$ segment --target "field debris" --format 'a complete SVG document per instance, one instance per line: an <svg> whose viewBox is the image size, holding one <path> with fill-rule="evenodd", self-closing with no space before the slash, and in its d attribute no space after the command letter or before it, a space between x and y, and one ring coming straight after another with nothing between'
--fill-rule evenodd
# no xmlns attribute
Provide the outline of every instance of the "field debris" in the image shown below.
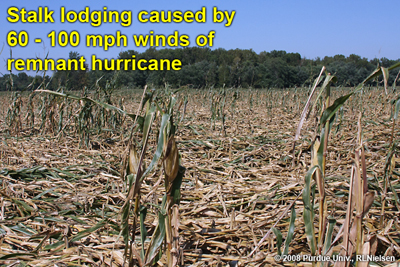
<svg viewBox="0 0 400 267"><path fill-rule="evenodd" d="M310 93L309 88L279 90L230 89L192 90L180 91L174 119L178 124L174 142L180 153L180 164L186 168L181 187L180 202L173 225L179 229L180 266L294 266L296 263L275 261L278 252L277 238L272 228L278 229L284 242L288 234L292 206L296 215L293 237L287 250L290 255L310 255L303 215L304 206L301 195L305 184L305 176L311 165L313 145L317 137L317 110L323 108L319 104L304 123L293 154L293 142L301 115ZM67 99L36 92L34 102L35 122L30 125L26 103L30 95L24 93L18 98L21 102L20 123L6 125L7 108L0 111L0 264L18 266L65 266L70 265L97 266L124 266L125 245L121 232L121 209L126 200L128 187L120 175L123 154L128 142L134 120L126 118L116 110L107 110L92 103ZM390 90L387 96L383 88L369 87L351 97L336 115L331 128L326 158L325 193L328 216L337 220L332 232L335 237L345 223L352 171L355 161L355 152L358 148L359 114L362 113L361 125L368 189L375 194L371 208L365 215L362 225L366 240L370 243L374 255L394 256L396 261L400 261L400 156L398 150L399 128L393 121L393 107L389 102L398 95ZM161 161L141 184L142 205L148 209L145 223L148 238L152 236L158 222L157 214L166 190L163 184L163 167ZM122 99L120 108L129 114L137 114L143 90L115 91L110 102L117 103ZM331 87L332 102L350 89ZM86 120L101 125L97 128L81 124L79 120L86 116L84 112L92 112ZM156 146L158 131L153 129L149 136L149 147ZM144 165L149 167L154 151L150 148L146 155ZM0 94L1 101L8 104L11 98L11 94ZM340 242L332 244L333 253L340 253ZM166 256L162 256L155 266L166 266ZM318 228L318 205L316 205L314 226ZM141 244L138 230L135 245ZM94 92L88 92L88 97L95 99ZM147 238L144 245L148 247L151 239ZM252 252L264 236L263 242ZM43 102L41 109L36 106ZM161 116L155 119L158 124Z"/></svg>

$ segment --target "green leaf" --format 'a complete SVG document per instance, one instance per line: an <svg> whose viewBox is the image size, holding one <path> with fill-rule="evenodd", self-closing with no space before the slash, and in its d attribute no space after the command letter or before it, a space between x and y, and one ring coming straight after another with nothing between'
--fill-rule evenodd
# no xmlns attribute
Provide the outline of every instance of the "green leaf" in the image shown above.
<svg viewBox="0 0 400 267"><path fill-rule="evenodd" d="M122 234L126 248L128 247L129 239L130 238L129 231L129 218L130 204L126 204L128 205L124 205L122 211L121 222Z"/></svg>
<svg viewBox="0 0 400 267"><path fill-rule="evenodd" d="M12 202L13 202L19 206L24 212L25 210L25 214L30 214L28 213L34 211L34 208L33 208L23 201L18 200L13 198L10 198Z"/></svg>
<svg viewBox="0 0 400 267"><path fill-rule="evenodd" d="M150 131L152 123L153 123L155 115L156 107L157 106L152 105L146 114L144 121L143 130L143 140L146 140Z"/></svg>
<svg viewBox="0 0 400 267"><path fill-rule="evenodd" d="M321 121L320 124L323 125L334 116L338 109L347 101L350 96L354 94L354 92L351 93L346 95L339 98L335 100L333 104L324 111L321 117Z"/></svg>
<svg viewBox="0 0 400 267"><path fill-rule="evenodd" d="M323 170L323 154L325 150L325 138L326 124L325 122L325 127L322 128L320 135L320 145L317 152L318 164L321 170ZM335 115L334 113L329 122L329 129L327 137L329 138L329 134L333 125L334 117L335 119ZM323 172L322 174L324 174Z"/></svg>
<svg viewBox="0 0 400 267"><path fill-rule="evenodd" d="M142 110L148 101L150 103L152 101L154 94L155 90L153 89L154 90L147 91L144 96L142 103L142 106L139 108Z"/></svg>
<svg viewBox="0 0 400 267"><path fill-rule="evenodd" d="M278 252L278 255L282 255L281 249L282 241L282 235L280 231L274 227L273 229L272 227L272 230L274 233L277 239L276 243Z"/></svg>
<svg viewBox="0 0 400 267"><path fill-rule="evenodd" d="M140 223L141 241L142 245L141 250L141 255L143 261L144 259L145 253L144 246L145 248L144 244L147 236L147 230L145 226L145 220L147 213L147 208L143 206L141 206L141 208L139 212L140 214Z"/></svg>
<svg viewBox="0 0 400 267"><path fill-rule="evenodd" d="M59 186L57 187L51 188L41 193L33 198L33 200L35 200L40 198L44 195L57 189L61 187Z"/></svg>
<svg viewBox="0 0 400 267"><path fill-rule="evenodd" d="M134 177L136 175L132 174L130 174L127 176L128 188L128 192L129 190L133 185Z"/></svg>
<svg viewBox="0 0 400 267"><path fill-rule="evenodd" d="M99 222L94 226L90 228L84 230L80 232L71 239L70 242L72 242L80 240L80 239L89 235L93 232L103 227L107 224L107 222L106 220L102 220Z"/></svg>
<svg viewBox="0 0 400 267"><path fill-rule="evenodd" d="M318 164L321 170L323 169L323 155L325 139L325 128L326 127L322 128L320 135L320 145L318 149L317 154Z"/></svg>
<svg viewBox="0 0 400 267"><path fill-rule="evenodd" d="M328 230L326 234L325 243L323 251L323 255L326 255L331 245L333 234L333 230L336 223L336 220L334 218L330 217L328 219L329 223Z"/></svg>
<svg viewBox="0 0 400 267"><path fill-rule="evenodd" d="M61 246L65 245L65 241L59 241L50 245L45 246L44 250L49 250L57 248Z"/></svg>
<svg viewBox="0 0 400 267"><path fill-rule="evenodd" d="M162 244L164 240L166 232L165 225L165 220L167 216L162 214L161 212L158 213L159 217L158 224L152 237L151 240L150 244L145 256L145 263L146 265L150 263L153 259L153 258L157 256L157 252Z"/></svg>
<svg viewBox="0 0 400 267"><path fill-rule="evenodd" d="M172 184L171 189L170 196L174 197L173 198L173 204L179 204L181 195L180 190L183 178L186 168L182 167L184 166L179 166L178 174L177 175Z"/></svg>
<svg viewBox="0 0 400 267"><path fill-rule="evenodd" d="M326 121L331 119L336 112L347 100L350 96L362 89L366 82L372 79L381 75L383 75L385 80L385 82L388 77L388 71L389 71L398 67L400 67L400 62L397 63L388 68L379 67L372 72L369 76L354 89L351 93L336 99L332 105L326 109L321 117L321 125L324 125Z"/></svg>
<svg viewBox="0 0 400 267"><path fill-rule="evenodd" d="M15 259L13 258L17 259L22 256L24 257L29 256L33 256L33 257L37 256L36 254L32 253L10 253L12 254L7 254L0 257L0 260Z"/></svg>
<svg viewBox="0 0 400 267"><path fill-rule="evenodd" d="M398 100L397 100L395 108L394 119L396 120L397 119L400 108L400 99Z"/></svg>
<svg viewBox="0 0 400 267"><path fill-rule="evenodd" d="M305 186L303 192L303 200L304 206L303 215L305 226L305 230L308 240L312 255L315 255L316 249L316 242L314 228L314 214L312 209L313 209L311 202L311 180L314 174L314 172L318 170L321 171L318 165L314 165L306 174L305 179Z"/></svg>
<svg viewBox="0 0 400 267"><path fill-rule="evenodd" d="M19 224L12 226L9 227L9 228L14 230L25 234L31 236L35 234L37 234L37 230L36 232L34 229L26 227L24 224L20 223Z"/></svg>
<svg viewBox="0 0 400 267"><path fill-rule="evenodd" d="M393 65L388 68L389 71L394 69L398 67L400 67L400 62L397 63Z"/></svg>
<svg viewBox="0 0 400 267"><path fill-rule="evenodd" d="M286 240L285 241L285 246L284 250L283 255L288 255L290 242L292 241L294 233L295 228L295 224L296 214L294 206L293 206L291 210L291 214L289 227Z"/></svg>
<svg viewBox="0 0 400 267"><path fill-rule="evenodd" d="M172 96L171 95L170 99L167 112L170 114L174 113L173 112L173 108L177 101L177 98Z"/></svg>
<svg viewBox="0 0 400 267"><path fill-rule="evenodd" d="M168 114L164 114L162 117L161 125L160 128L158 141L157 148L155 152L152 160L145 172L143 174L141 178L140 182L142 182L146 175L153 169L155 165L158 161L161 156L164 149L164 132L165 128L169 121L170 115Z"/></svg>

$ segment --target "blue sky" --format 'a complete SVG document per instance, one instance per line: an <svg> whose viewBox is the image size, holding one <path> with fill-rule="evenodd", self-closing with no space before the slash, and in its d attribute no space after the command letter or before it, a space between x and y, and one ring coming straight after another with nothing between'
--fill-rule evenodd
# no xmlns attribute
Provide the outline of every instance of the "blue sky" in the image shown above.
<svg viewBox="0 0 400 267"><path fill-rule="evenodd" d="M48 52L51 59L67 58L70 51L77 51L88 60L93 54L100 58L116 58L119 52L129 50L143 51L147 48L138 48L133 44L132 34L148 34L152 30L156 34L170 35L177 30L181 34L189 34L191 46L195 46L195 37L200 34L207 34L212 30L216 31L213 48L233 49L252 49L258 53L263 51L280 50L300 53L302 57L314 59L318 57L356 54L369 59L385 57L391 59L400 59L400 23L399 19L400 1L362 1L358 0L348 1L263 1L259 0L237 1L192 1L188 0L170 1L81 1L74 0L66 1L39 1L16 0L12 1L1 1L0 6L1 14L0 18L2 25L0 29L1 45L5 45L0 57L0 73L7 74L6 61L10 53L6 41L7 33L12 30L19 31L25 30L29 35L29 44L25 47L13 47L12 52L14 58L25 58L44 57ZM92 27L89 23L59 23L61 5L68 10L82 11L87 6L92 10L102 10L105 5L110 10L132 10L132 25L124 28L118 23L106 23L99 27ZM204 5L207 10L207 23L140 23L136 15L141 11L164 10L199 11ZM55 23L11 23L7 21L7 9L13 6L20 9L37 10L40 5L54 11ZM105 52L102 48L85 47L84 41L86 34L114 34L118 29L128 37L128 47L114 47ZM57 32L64 30L68 32L75 30L81 34L81 44L77 47L51 47L47 35L53 30ZM215 5L220 10L237 11L231 27L226 27L222 24L212 23L212 10ZM41 38L44 42L39 44L34 42L34 38Z"/></svg>

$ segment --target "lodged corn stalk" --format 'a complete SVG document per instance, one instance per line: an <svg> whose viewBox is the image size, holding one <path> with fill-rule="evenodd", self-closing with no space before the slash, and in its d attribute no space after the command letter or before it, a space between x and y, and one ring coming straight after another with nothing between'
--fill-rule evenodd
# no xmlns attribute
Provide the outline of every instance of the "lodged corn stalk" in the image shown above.
<svg viewBox="0 0 400 267"><path fill-rule="evenodd" d="M177 99L175 95L168 92L160 96L154 96L154 91L147 93L145 88L140 107L137 115L131 114L113 105L92 99L87 96L80 97L67 93L56 92L47 90L36 90L36 92L43 92L55 97L61 97L78 101L83 106L91 107L95 105L108 110L114 111L120 115L127 116L134 120L134 125L124 158L124 162L121 174L128 186L126 201L121 210L121 224L119 228L126 244L125 255L130 265L150 266L159 260L165 252L167 266L176 266L183 255L179 245L179 213L180 189L185 169L179 163L179 154L175 138L176 127L173 117L173 112ZM148 239L145 221L147 214L146 204L141 201L141 186L146 176L151 172L161 160L164 174L165 193L162 199L162 203L157 210L158 222L148 245L146 243ZM146 169L144 162L144 158L146 154L151 132L158 117L159 125L157 142L152 160ZM132 137L134 133L139 130L143 132L140 153ZM136 243L136 229L139 225L140 237L140 242ZM146 109L144 116L139 116L142 109Z"/></svg>
<svg viewBox="0 0 400 267"><path fill-rule="evenodd" d="M104 127L115 130L118 126L122 124L122 118L121 114L115 111L100 106L95 109L94 113L95 123L94 123L97 128L99 134ZM96 80L95 88L96 92L95 91L96 98L100 101L109 105L113 105L112 100L112 96L116 89L118 89L117 79L118 79L119 72L115 72L111 79L107 80L104 87L100 85L100 81L103 77L103 76ZM122 108L122 98L120 98L120 102L119 104L121 110Z"/></svg>
<svg viewBox="0 0 400 267"><path fill-rule="evenodd" d="M21 130L22 126L21 116L22 102L21 92L14 92L12 98L11 103L7 112L6 121L6 123L10 132L18 134Z"/></svg>

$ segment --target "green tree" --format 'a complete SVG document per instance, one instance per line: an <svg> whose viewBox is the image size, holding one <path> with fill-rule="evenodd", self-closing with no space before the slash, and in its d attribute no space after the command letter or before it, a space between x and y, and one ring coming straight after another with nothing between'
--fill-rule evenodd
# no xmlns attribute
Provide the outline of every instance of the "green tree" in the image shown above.
<svg viewBox="0 0 400 267"><path fill-rule="evenodd" d="M68 59L74 59L78 61L77 67L73 63L72 65L73 69L71 70L59 71L55 72L53 79L55 84L52 85L57 88L60 86L64 86L68 90L80 90L84 88L84 87L88 85L88 77L87 73L88 71L88 67L85 63L85 68L81 68L79 63L79 59L83 57L79 53L75 51L70 51Z"/></svg>

